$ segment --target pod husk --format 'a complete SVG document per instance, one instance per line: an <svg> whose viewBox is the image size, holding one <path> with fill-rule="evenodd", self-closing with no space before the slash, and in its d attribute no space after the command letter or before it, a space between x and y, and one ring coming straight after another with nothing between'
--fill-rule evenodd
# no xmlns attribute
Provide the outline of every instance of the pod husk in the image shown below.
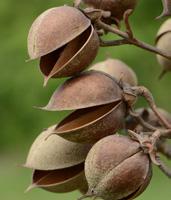
<svg viewBox="0 0 171 200"><path fill-rule="evenodd" d="M104 72L110 75L116 79L117 81L121 81L121 80L126 83L130 84L132 86L136 86L138 83L137 77L135 73L130 67L120 60L116 59L113 59L109 58L102 62L100 62L94 65L89 69L91 70L95 70Z"/></svg>
<svg viewBox="0 0 171 200"><path fill-rule="evenodd" d="M164 22L160 27L158 33L157 31L156 42L160 39L161 36L162 38L162 35L168 32L171 32L171 19L170 18L165 21Z"/></svg>
<svg viewBox="0 0 171 200"><path fill-rule="evenodd" d="M126 10L130 9L134 9L137 3L137 0L83 0L84 3L90 6L93 6L95 8L104 10L112 12L111 13L112 17L113 17L119 20L123 19L123 15Z"/></svg>
<svg viewBox="0 0 171 200"><path fill-rule="evenodd" d="M148 155L144 154L141 149L139 143L136 142L127 137L123 136L114 135L104 138L95 144L89 152L85 162L85 173L89 186L89 191L93 190L96 195L101 197L106 200L112 199L115 200L121 199L126 200L134 198L144 191L150 181L151 177L151 164Z"/></svg>
<svg viewBox="0 0 171 200"><path fill-rule="evenodd" d="M82 71L93 61L96 56L99 46L99 40L98 36L93 27L94 26L90 26L89 28L76 38L72 41L68 43L65 47L61 48L61 51L57 50L49 54L42 57L41 56L40 64L40 68L45 77L45 82L46 84L50 77L57 78L72 76Z"/></svg>
<svg viewBox="0 0 171 200"><path fill-rule="evenodd" d="M75 38L83 32L89 27L91 23L89 19L80 11L77 9L73 7L66 6L62 6L60 7L55 7L47 10L40 15L33 23L30 29L28 37L28 52L31 59L35 59L45 55L63 46Z"/></svg>
<svg viewBox="0 0 171 200"><path fill-rule="evenodd" d="M83 181L85 181L84 168L84 163L79 164L79 165L68 168L56 170L48 171L34 170L32 179L32 183L28 190L30 189L37 188L41 188L51 192L60 193L70 192L79 188Z"/></svg>
<svg viewBox="0 0 171 200"><path fill-rule="evenodd" d="M32 145L29 152L25 165L24 164L25 167L40 170L55 170L73 166L82 163L85 159L88 152L91 147L91 145L84 145L71 142L68 141L56 135L52 135L48 137L53 131L55 127L55 125L49 128L38 136Z"/></svg>
<svg viewBox="0 0 171 200"><path fill-rule="evenodd" d="M68 80L56 90L50 99L49 103L44 107L40 107L40 109L51 111L71 110L75 110L85 108L101 105L103 105L121 100L122 98L122 91L116 81L102 73L93 71L89 72L85 72L79 75Z"/></svg>
<svg viewBox="0 0 171 200"><path fill-rule="evenodd" d="M168 53L169 54L171 54L171 44L170 46L171 38L171 31L170 31L168 32L167 32L160 37L157 42L156 46L160 49ZM171 71L171 60L168 59L162 56L158 55L157 54L157 59L159 63L164 69L163 68L163 73L169 71Z"/></svg>
<svg viewBox="0 0 171 200"><path fill-rule="evenodd" d="M81 143L93 143L104 137L108 135L113 134L124 126L124 118L126 114L126 110L125 105L124 103L120 101L121 102L116 102L109 104L96 107L89 108L78 110L72 113L58 124L54 132L65 139L69 140L70 141Z"/></svg>

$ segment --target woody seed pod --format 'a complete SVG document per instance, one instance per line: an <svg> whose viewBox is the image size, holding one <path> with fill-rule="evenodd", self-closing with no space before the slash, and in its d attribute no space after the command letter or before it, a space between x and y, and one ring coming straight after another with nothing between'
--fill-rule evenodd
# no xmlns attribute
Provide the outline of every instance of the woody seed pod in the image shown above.
<svg viewBox="0 0 171 200"><path fill-rule="evenodd" d="M91 145L84 145L78 144L65 140L59 136L53 135L48 138L47 138L53 131L55 127L56 126L51 126L51 127L41 133L36 139L32 145L29 152L25 165L24 164L25 167L40 170L53 170L65 168L74 166L84 162L85 159L88 152L91 147Z"/></svg>
<svg viewBox="0 0 171 200"><path fill-rule="evenodd" d="M83 109L78 110L74 112L67 117L58 124L54 131L54 133L55 133L67 140L80 143L93 143L106 136L114 133L118 130L124 127L124 119L126 112L125 104L120 101L119 102L115 102L110 104L94 107Z"/></svg>
<svg viewBox="0 0 171 200"><path fill-rule="evenodd" d="M154 126L160 128L162 127L162 125L155 114L154 113L150 108L138 108L140 109L136 109L135 112L139 114L145 121ZM149 131L147 130L139 124L139 122L132 117L130 116L128 116L126 121L126 125L127 129L134 130L136 129L138 131ZM171 114L164 110L165 109L159 108L158 109L159 113L163 116L168 123L171 123Z"/></svg>
<svg viewBox="0 0 171 200"><path fill-rule="evenodd" d="M47 106L43 107L42 108L42 109L50 111L72 110L94 107L95 106L104 105L120 101L122 98L122 91L116 81L115 81L110 77L100 72L94 71L90 71L88 72L84 72L79 75L68 80L54 92Z"/></svg>
<svg viewBox="0 0 171 200"><path fill-rule="evenodd" d="M110 11L113 18L116 18L118 20L122 20L123 16L125 11L129 9L134 9L137 3L137 0L83 0L84 3L90 6L94 6L92 7L100 9L107 11Z"/></svg>
<svg viewBox="0 0 171 200"><path fill-rule="evenodd" d="M59 193L70 192L74 190L79 189L85 180L84 169L84 163L81 163L81 164L67 168L55 170L34 170L32 179L32 183L28 190L35 188L41 188L51 192Z"/></svg>
<svg viewBox="0 0 171 200"><path fill-rule="evenodd" d="M88 154L85 163L85 172L86 178L88 182L89 188L89 194L100 197L105 200L126 200L133 199L145 190L150 181L151 177L151 164L148 155L144 154L138 142L136 142L129 138L124 136L114 135L104 138L97 142L92 148Z"/></svg>
<svg viewBox="0 0 171 200"><path fill-rule="evenodd" d="M36 19L31 28L29 33L28 40L28 51L31 59L40 58L40 68L45 77L44 85L46 85L49 78L54 77L65 77L72 76L81 71L85 68L92 62L96 55L98 50L99 44L99 40L98 36L93 27L90 23L90 20L81 12L77 9L72 7L66 6L54 8L48 10L43 13Z"/></svg>
<svg viewBox="0 0 171 200"><path fill-rule="evenodd" d="M135 73L130 67L120 60L116 59L112 59L110 58L102 62L100 62L94 65L89 69L91 70L95 70L104 72L110 75L116 79L117 81L121 81L120 80L131 85L132 86L136 86L138 83L137 78Z"/></svg>
<svg viewBox="0 0 171 200"><path fill-rule="evenodd" d="M171 45L170 47L171 39L171 19L169 19L163 23L159 30L157 34L156 41L156 46L160 49L168 53L169 54L171 54ZM166 72L171 71L171 60L163 57L164 56L157 55L157 59L159 63L163 68L163 70L160 76L160 79Z"/></svg>

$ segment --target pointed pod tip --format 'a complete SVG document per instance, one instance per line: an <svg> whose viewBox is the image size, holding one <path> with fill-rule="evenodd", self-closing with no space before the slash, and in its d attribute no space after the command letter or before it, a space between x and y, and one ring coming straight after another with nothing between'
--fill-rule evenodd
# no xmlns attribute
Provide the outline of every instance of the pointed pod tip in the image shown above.
<svg viewBox="0 0 171 200"><path fill-rule="evenodd" d="M25 193L29 192L33 189L39 186L35 185L37 184L32 184L23 192Z"/></svg>
<svg viewBox="0 0 171 200"><path fill-rule="evenodd" d="M44 78L43 87L46 87L48 82L50 78L49 76L45 76Z"/></svg>

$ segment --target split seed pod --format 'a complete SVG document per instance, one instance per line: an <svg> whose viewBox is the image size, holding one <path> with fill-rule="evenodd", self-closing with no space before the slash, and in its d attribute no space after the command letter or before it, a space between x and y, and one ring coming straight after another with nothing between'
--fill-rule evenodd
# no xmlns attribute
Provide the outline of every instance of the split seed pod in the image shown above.
<svg viewBox="0 0 171 200"><path fill-rule="evenodd" d="M97 53L99 45L99 39L97 34L92 26L90 21L82 12L75 8L67 6L63 6L61 7L51 8L40 15L33 23L29 33L28 40L28 51L31 59L40 58L40 68L45 77L45 85L50 77L64 77L71 76L81 71L91 63L95 57Z"/></svg>
<svg viewBox="0 0 171 200"><path fill-rule="evenodd" d="M144 120L153 126L160 128L162 127L162 125L155 114L154 113L150 108L138 108L140 109L136 109L135 112L139 114ZM143 127L139 123L137 120L130 116L128 116L126 121L126 125L127 129L133 130L137 129L136 130L141 132L142 131L149 131L147 130ZM159 113L163 116L168 123L171 123L171 114L164 110L165 109L159 108L158 109Z"/></svg>
<svg viewBox="0 0 171 200"><path fill-rule="evenodd" d="M92 148L89 152L85 162L85 172L86 178L88 182L89 188L89 194L93 196L98 196L105 200L124 200L133 199L144 191L149 183L151 178L151 163L147 154L145 154L140 147L139 143L134 141L126 136L113 135L104 138L97 142Z"/></svg>
<svg viewBox="0 0 171 200"><path fill-rule="evenodd" d="M90 6L93 6L94 8L101 9L106 11L110 11L113 18L116 18L118 20L122 20L124 13L126 10L131 9L133 10L135 7L137 3L137 0L83 0L84 3Z"/></svg>
<svg viewBox="0 0 171 200"><path fill-rule="evenodd" d="M33 169L32 185L27 190L34 188L42 188L49 191L54 192L68 192L73 190L78 189L85 184L84 165L84 161L86 156L88 152L92 145L82 145L75 143L70 142L58 136L54 136L48 137L52 132L55 126L53 126L48 129L39 135L33 144L29 152L26 163L24 166Z"/></svg>
<svg viewBox="0 0 171 200"><path fill-rule="evenodd" d="M126 83L127 83L132 86L136 86L138 84L137 77L135 73L130 67L120 60L116 59L108 59L106 60L98 63L94 65L89 69L91 70L95 70L104 72L110 75L116 79L118 81L122 81Z"/></svg>
<svg viewBox="0 0 171 200"><path fill-rule="evenodd" d="M171 54L171 45L170 47L171 39L171 19L169 19L165 21L160 28L157 34L156 40L156 44L157 48L158 48L168 53L169 54ZM157 55L157 59L159 63L163 68L163 70L160 76L160 79L166 72L171 71L171 60L163 57L159 55Z"/></svg>
<svg viewBox="0 0 171 200"><path fill-rule="evenodd" d="M124 119L126 112L126 107L122 100L122 91L116 82L110 77L100 72L90 71L82 74L65 82L53 95L50 100L48 104L44 109L49 110L76 110L58 124L53 132L66 139L74 142L87 143L93 143L106 136L115 133L117 130L122 128L124 124Z"/></svg>

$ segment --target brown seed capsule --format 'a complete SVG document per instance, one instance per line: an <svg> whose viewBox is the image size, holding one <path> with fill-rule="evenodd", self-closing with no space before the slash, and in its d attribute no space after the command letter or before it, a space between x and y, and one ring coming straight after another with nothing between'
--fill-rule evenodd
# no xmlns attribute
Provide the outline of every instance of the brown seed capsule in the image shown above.
<svg viewBox="0 0 171 200"><path fill-rule="evenodd" d="M33 23L30 29L28 37L28 52L31 59L34 59L39 58L63 46L78 36L82 33L89 27L91 23L89 19L81 12L77 9L73 7L65 6L60 6L62 7L58 7L52 8L42 13Z"/></svg>
<svg viewBox="0 0 171 200"><path fill-rule="evenodd" d="M85 163L85 172L86 178L88 182L89 188L89 193L95 196L99 196L105 200L123 200L133 199L145 190L150 181L151 177L151 164L148 155L143 153L142 149L140 147L139 143L134 141L127 137L123 136L116 135L112 135L102 139L94 145L88 154Z"/></svg>
<svg viewBox="0 0 171 200"><path fill-rule="evenodd" d="M62 193L66 192L70 192L74 190L79 189L81 184L85 181L84 168L84 163L81 163L81 164L67 168L54 170L47 170L49 171L41 170L34 170L32 179L32 183L28 190L35 188L41 188L51 192Z"/></svg>
<svg viewBox="0 0 171 200"><path fill-rule="evenodd" d="M153 126L160 128L162 127L162 125L155 114L154 113L150 108L138 108L140 109L136 109L135 112L139 114L144 120L145 121L152 125ZM137 120L130 116L128 116L126 121L126 125L127 129L134 130L136 129L138 131L149 131L143 127L142 126ZM159 108L158 109L159 113L165 118L168 123L171 123L171 114L164 110L165 109Z"/></svg>
<svg viewBox="0 0 171 200"><path fill-rule="evenodd" d="M119 102L115 102L110 104L94 107L83 109L78 110L72 113L58 124L54 132L65 139L69 140L70 141L81 143L93 143L106 136L114 133L120 129L123 128L124 124L124 118L126 114L126 111L125 104L120 101Z"/></svg>
<svg viewBox="0 0 171 200"><path fill-rule="evenodd" d="M54 135L50 137L48 137L53 131L55 127L56 126L52 126L38 136L31 147L26 162L27 163L23 166L30 168L40 170L55 170L63 168L65 168L77 165L83 162L85 159L88 152L91 147L91 145L83 145L70 142L58 136Z"/></svg>
<svg viewBox="0 0 171 200"><path fill-rule="evenodd" d="M73 110L92 107L96 106L103 105L119 101L122 99L122 91L118 84L110 77L100 72L90 71L89 72L85 72L75 77L68 80L59 88L55 91L50 100L47 106L46 106L41 109L52 111L69 110Z"/></svg>
<svg viewBox="0 0 171 200"><path fill-rule="evenodd" d="M123 17L125 11L129 9L134 9L137 3L137 0L83 0L84 3L90 6L94 6L92 7L100 9L107 11L110 11L112 16L113 17L117 19L117 20L121 20Z"/></svg>
<svg viewBox="0 0 171 200"><path fill-rule="evenodd" d="M40 68L45 77L45 85L49 78L64 77L72 76L80 72L86 68L93 61L96 56L99 46L99 40L98 36L93 27L94 26L90 26L88 29L64 46L46 55L41 57L40 62Z"/></svg>
<svg viewBox="0 0 171 200"><path fill-rule="evenodd" d="M95 70L104 72L110 75L116 79L118 81L122 81L131 85L132 86L136 86L138 84L137 77L135 73L130 67L120 60L116 59L108 59L106 60L98 63L94 65L89 69L91 70Z"/></svg>
<svg viewBox="0 0 171 200"><path fill-rule="evenodd" d="M75 8L67 6L63 6L50 9L41 14L34 22L30 30L28 38L28 51L31 59L40 58L40 67L41 71L45 77L44 84L45 86L51 77L65 77L72 76L78 73L87 67L94 59L97 53L99 46L99 40L98 36L90 22L90 21L82 12Z"/></svg>
<svg viewBox="0 0 171 200"><path fill-rule="evenodd" d="M157 34L156 40L156 44L157 48L158 48L168 53L169 54L171 54L171 49L170 45L171 39L171 19L169 19L163 23L159 30ZM171 62L170 60L159 55L157 55L157 59L159 63L163 68L163 70L160 76L160 79L166 72L171 71Z"/></svg>

